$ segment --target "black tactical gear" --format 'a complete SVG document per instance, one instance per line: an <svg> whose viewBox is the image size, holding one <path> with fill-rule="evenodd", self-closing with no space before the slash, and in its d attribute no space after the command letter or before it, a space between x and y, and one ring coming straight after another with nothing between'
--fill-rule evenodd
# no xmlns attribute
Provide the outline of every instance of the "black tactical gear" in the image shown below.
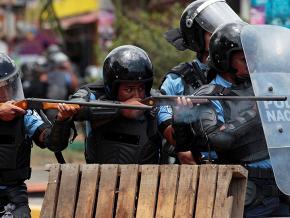
<svg viewBox="0 0 290 218"><path fill-rule="evenodd" d="M116 48L111 51L105 59L103 67L103 76L105 88L106 93L109 98L116 100L119 82L141 82L145 84L145 88L146 96L149 96L153 81L153 67L151 61L146 52L142 49L135 46L129 45L125 45Z"/></svg>
<svg viewBox="0 0 290 218"><path fill-rule="evenodd" d="M241 22L232 23L226 24L218 28L213 34L210 41L209 48L209 65L215 69L220 72L228 72L235 73L236 69L232 68L231 63L231 57L234 51L241 51L243 50L241 41L240 36L242 28L247 24L242 22Z"/></svg>
<svg viewBox="0 0 290 218"><path fill-rule="evenodd" d="M181 77L184 88L184 95L188 95L193 94L194 90L207 83L207 75L208 69L202 68L201 68L197 62L198 61L193 61L192 63L186 62L181 63L178 65L172 68L165 76L161 84L165 81L167 75L173 76L175 76L171 74L174 74ZM164 94L166 94L164 90L159 90Z"/></svg>
<svg viewBox="0 0 290 218"><path fill-rule="evenodd" d="M76 132L74 124L72 119L70 119L63 121L59 121L55 120L52 127L48 130L46 130L44 134L45 142L45 147L46 147L52 151L57 152L59 152L63 150L68 146L69 140L71 133L71 129L75 130L75 135L73 136L72 141L73 141L76 136Z"/></svg>
<svg viewBox="0 0 290 218"><path fill-rule="evenodd" d="M23 116L10 122L0 121L0 156L0 185L10 184L14 184L19 181L23 181L30 178L31 169L30 168L30 155L31 151L32 141L28 139L25 139L24 129L24 125Z"/></svg>
<svg viewBox="0 0 290 218"><path fill-rule="evenodd" d="M119 110L101 108L90 109L86 109L86 113L82 112L74 118L87 121L85 154L87 163L110 163L129 164L136 163L141 164L158 163L161 139L157 129L157 125L155 115L153 116L149 113L145 113L145 115L137 119L127 119L119 115ZM91 84L83 87L74 94L71 99L83 101L89 101L92 99L107 100L105 91L101 84Z"/></svg>
<svg viewBox="0 0 290 218"><path fill-rule="evenodd" d="M196 132L203 130L209 141L209 144L214 147L218 154L220 160L230 163L244 163L262 160L268 158L268 153L261 123L258 113L254 108L255 102L249 101L243 101L235 102L229 100L225 101L220 101L224 109L225 119L224 130L219 130L223 123L210 121L209 111L208 109L204 110L203 107L200 107L199 118L193 125ZM233 87L227 95L236 95L244 96L253 95L252 85L245 87ZM212 89L200 88L203 91L197 90L196 95L213 95ZM209 90L211 93L205 93L205 90ZM219 95L221 93L215 93ZM213 115L216 113L210 113ZM216 125L212 124L216 123Z"/></svg>
<svg viewBox="0 0 290 218"><path fill-rule="evenodd" d="M0 189L0 216L6 217L21 218L31 218L30 211L28 204L28 201L27 188L24 182L22 182L16 185L10 186L5 189L4 190Z"/></svg>

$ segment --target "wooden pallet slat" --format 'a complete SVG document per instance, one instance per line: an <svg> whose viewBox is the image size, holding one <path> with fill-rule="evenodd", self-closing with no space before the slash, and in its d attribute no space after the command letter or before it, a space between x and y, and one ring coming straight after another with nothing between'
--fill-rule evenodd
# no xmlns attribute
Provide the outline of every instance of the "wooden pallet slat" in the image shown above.
<svg viewBox="0 0 290 218"><path fill-rule="evenodd" d="M99 174L99 165L97 164L88 164L86 165L82 165L81 168L81 172L82 172L78 199L76 209L75 217L78 218L92 218L93 216L95 204L97 186L98 182Z"/></svg>
<svg viewBox="0 0 290 218"><path fill-rule="evenodd" d="M139 192L137 208L136 217L139 218L153 218L155 214L156 200L158 183L159 171L159 165L144 165L142 166L141 167L141 178Z"/></svg>
<svg viewBox="0 0 290 218"><path fill-rule="evenodd" d="M108 218L113 217L114 209L115 193L117 180L118 172L118 165L108 164L106 165L101 165L101 170L99 186L97 205L96 213L95 217L98 218Z"/></svg>
<svg viewBox="0 0 290 218"><path fill-rule="evenodd" d="M235 165L140 165L127 165L107 164L103 165L93 164L86 165L72 164L58 165L60 164L54 164L50 166L49 180L42 207L40 216L41 218L84 217L95 217L100 218L115 217L119 218L126 217L148 218L159 217L165 218L169 217L182 218L188 218L192 217L203 218L230 218L243 217L245 193L246 193L247 171L244 167Z"/></svg>
<svg viewBox="0 0 290 218"><path fill-rule="evenodd" d="M196 204L196 208L195 217L198 218L211 218L213 214L214 204L216 189L217 174L218 170L218 166L214 165L201 165L200 168L199 182L198 189L198 196Z"/></svg>
<svg viewBox="0 0 290 218"><path fill-rule="evenodd" d="M198 170L198 166L196 165L181 165L180 168L180 172L178 189L177 196L175 214L174 218L193 218L195 200L197 192Z"/></svg>
<svg viewBox="0 0 290 218"><path fill-rule="evenodd" d="M233 202L232 215L233 218L239 217L243 217L244 208L244 204L246 191L247 180L248 172L244 167L235 165L236 166L229 166L231 167L233 172L233 176L231 184L229 190L229 194L233 196L234 198Z"/></svg>
<svg viewBox="0 0 290 218"><path fill-rule="evenodd" d="M115 217L120 218L125 218L123 217L129 218L134 216L135 210L135 200L137 185L138 174L139 170L138 169L138 165L120 165L120 172L121 170L118 198L117 208Z"/></svg>
<svg viewBox="0 0 290 218"><path fill-rule="evenodd" d="M50 170L48 179L48 183L43 202L40 215L41 218L54 218L55 216L55 211L58 198L58 194L60 175L60 165L58 164L52 164L54 165L50 165L49 170Z"/></svg>
<svg viewBox="0 0 290 218"><path fill-rule="evenodd" d="M160 176L160 181L158 195L156 214L156 217L169 218L173 217L174 213L175 200L176 196L177 184L178 180L179 166L177 165L161 165L160 168L161 175Z"/></svg>
<svg viewBox="0 0 290 218"><path fill-rule="evenodd" d="M229 218L231 217L233 201L233 196L228 196L228 193L231 181L232 181L232 177L233 173L232 174L232 169L226 166L224 166L220 165L218 171L217 188L215 201L213 218Z"/></svg>
<svg viewBox="0 0 290 218"><path fill-rule="evenodd" d="M56 217L58 218L62 218L73 217L75 208L77 191L78 190L79 172L79 165L77 164L66 164L61 166L62 175L61 178L59 192L59 196L56 211Z"/></svg>

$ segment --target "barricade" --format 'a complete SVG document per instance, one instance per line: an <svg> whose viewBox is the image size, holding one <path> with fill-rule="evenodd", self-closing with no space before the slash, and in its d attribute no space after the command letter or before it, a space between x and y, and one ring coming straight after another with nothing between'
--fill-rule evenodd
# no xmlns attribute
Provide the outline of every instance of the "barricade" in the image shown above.
<svg viewBox="0 0 290 218"><path fill-rule="evenodd" d="M208 164L199 166L195 165L111 165L85 164L81 165L75 164L54 164L49 166L49 180L42 207L40 217L45 218L63 218L72 217L85 218L93 217L102 218L115 217L124 218L131 217L144 218L161 217L165 218L169 217L184 218L190 217L205 218L225 218L230 217L239 218L243 217L243 213L247 176L247 170L241 166L233 165L212 165Z"/></svg>

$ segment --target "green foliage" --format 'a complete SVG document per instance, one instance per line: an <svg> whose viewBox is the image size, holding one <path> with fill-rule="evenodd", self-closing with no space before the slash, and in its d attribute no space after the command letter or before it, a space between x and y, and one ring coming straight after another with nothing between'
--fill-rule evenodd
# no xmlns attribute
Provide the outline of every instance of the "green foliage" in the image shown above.
<svg viewBox="0 0 290 218"><path fill-rule="evenodd" d="M116 21L116 36L111 47L108 49L110 50L118 46L126 44L130 44L138 46L142 48L147 52L153 63L155 70L155 88L159 85L165 73L180 62L189 61L194 58L194 53L190 51L177 51L176 48L167 42L163 35L168 29L178 27L179 25L179 18L184 8L177 4L176 4L163 12L156 11L150 12L140 9L123 13L121 13L121 8L117 6ZM102 63L103 60L108 51L98 55L99 63Z"/></svg>

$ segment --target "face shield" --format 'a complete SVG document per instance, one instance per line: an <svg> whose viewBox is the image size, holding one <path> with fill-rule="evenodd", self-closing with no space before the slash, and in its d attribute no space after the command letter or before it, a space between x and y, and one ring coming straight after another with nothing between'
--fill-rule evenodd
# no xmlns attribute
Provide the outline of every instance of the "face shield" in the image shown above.
<svg viewBox="0 0 290 218"><path fill-rule="evenodd" d="M20 100L24 99L24 95L22 85L20 76L20 72L17 70L13 71L15 72L10 73L4 72L0 72L0 102L3 102L1 103L11 100Z"/></svg>
<svg viewBox="0 0 290 218"><path fill-rule="evenodd" d="M200 5L189 19L194 20L205 30L211 33L213 33L216 28L223 24L227 23L231 23L239 21L243 22L241 19L231 8L225 1L226 0L209 0L204 2L204 3Z"/></svg>

